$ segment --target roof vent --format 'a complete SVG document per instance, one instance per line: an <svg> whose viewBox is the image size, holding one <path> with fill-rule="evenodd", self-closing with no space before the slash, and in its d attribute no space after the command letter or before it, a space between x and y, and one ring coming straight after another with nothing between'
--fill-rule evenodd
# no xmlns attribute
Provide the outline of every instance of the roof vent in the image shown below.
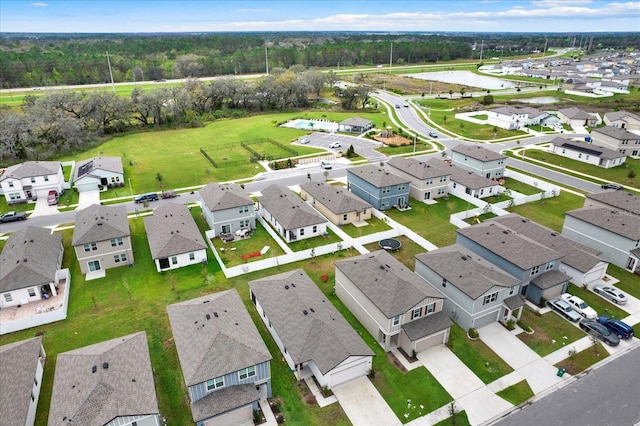
<svg viewBox="0 0 640 426"><path fill-rule="evenodd" d="M215 312L213 313L214 317L218 318L219 316L217 312Z"/></svg>
<svg viewBox="0 0 640 426"><path fill-rule="evenodd" d="M509 231L507 230L503 230L503 234L509 234Z"/></svg>
<svg viewBox="0 0 640 426"><path fill-rule="evenodd" d="M205 316L207 320L210 320L211 319L211 315L210 314L206 314L206 316Z"/></svg>
<svg viewBox="0 0 640 426"><path fill-rule="evenodd" d="M313 313L316 311L312 308L308 309L311 310L309 311Z"/></svg>
<svg viewBox="0 0 640 426"><path fill-rule="evenodd" d="M290 286L286 285L283 287L287 290L290 288L288 287Z"/></svg>
<svg viewBox="0 0 640 426"><path fill-rule="evenodd" d="M381 265L378 267L382 270L384 270L385 269L383 265Z"/></svg>
<svg viewBox="0 0 640 426"><path fill-rule="evenodd" d="M210 300L206 300L204 301L202 302L204 303L210 303Z"/></svg>
<svg viewBox="0 0 640 426"><path fill-rule="evenodd" d="M107 370L109 368L109 364L106 362L104 362L102 366L103 368L103 369Z"/></svg>
<svg viewBox="0 0 640 426"><path fill-rule="evenodd" d="M97 370L97 366L95 365L93 366L92 367L92 375L94 372L95 374Z"/></svg>
<svg viewBox="0 0 640 426"><path fill-rule="evenodd" d="M295 283L292 283L291 286L295 288L296 287Z"/></svg>
<svg viewBox="0 0 640 426"><path fill-rule="evenodd" d="M305 316L308 315L308 311L307 310L303 310L303 313Z"/></svg>
<svg viewBox="0 0 640 426"><path fill-rule="evenodd" d="M468 260L467 256L464 256L464 254L461 258L461 259L466 261L467 260Z"/></svg>

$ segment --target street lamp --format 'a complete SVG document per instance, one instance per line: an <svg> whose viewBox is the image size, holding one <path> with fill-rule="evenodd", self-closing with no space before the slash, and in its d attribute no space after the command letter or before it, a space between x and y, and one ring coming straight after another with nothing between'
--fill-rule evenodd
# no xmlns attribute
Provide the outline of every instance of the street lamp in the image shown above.
<svg viewBox="0 0 640 426"><path fill-rule="evenodd" d="M131 183L131 179L129 177L128 180L130 189L130 193L133 198L133 195Z"/></svg>

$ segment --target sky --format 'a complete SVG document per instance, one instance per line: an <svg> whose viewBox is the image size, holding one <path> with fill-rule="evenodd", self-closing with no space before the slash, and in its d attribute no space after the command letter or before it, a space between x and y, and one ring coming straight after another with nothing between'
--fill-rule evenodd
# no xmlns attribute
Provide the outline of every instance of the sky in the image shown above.
<svg viewBox="0 0 640 426"><path fill-rule="evenodd" d="M2 0L0 4L0 32L103 33L170 32L301 31L373 31L380 32L417 31L427 33L440 32L617 32L640 31L640 1L582 0L450 0L446 1L434 0L261 0L247 1L225 0L174 1L164 0L97 0L73 1L51 0L36 1Z"/></svg>

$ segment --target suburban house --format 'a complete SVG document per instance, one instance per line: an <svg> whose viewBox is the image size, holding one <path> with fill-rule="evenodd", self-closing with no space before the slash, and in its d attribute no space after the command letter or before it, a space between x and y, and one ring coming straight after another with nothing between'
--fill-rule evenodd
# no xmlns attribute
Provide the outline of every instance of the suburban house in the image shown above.
<svg viewBox="0 0 640 426"><path fill-rule="evenodd" d="M233 233L240 230L247 229L254 230L256 227L256 214L254 206L254 202L247 194L241 186L236 184L226 184L210 183L202 188L198 191L201 201L202 208L204 216L211 230L214 230L214 236L225 234Z"/></svg>
<svg viewBox="0 0 640 426"><path fill-rule="evenodd" d="M253 422L253 412L258 410L258 401L271 396L271 388L270 353L257 330L236 290L232 289L166 306L184 380L187 387L193 419L198 426L240 425Z"/></svg>
<svg viewBox="0 0 640 426"><path fill-rule="evenodd" d="M67 282L69 275L67 269L61 269L64 250L61 233L52 234L49 229L29 226L13 233L7 240L0 256L0 307L5 308L20 305L25 309L29 309L26 304L57 295L59 285Z"/></svg>
<svg viewBox="0 0 640 426"><path fill-rule="evenodd" d="M626 111L616 111L614 112L608 112L604 114L604 123L609 126L630 130L640 130L640 116Z"/></svg>
<svg viewBox="0 0 640 426"><path fill-rule="evenodd" d="M600 121L599 117L596 112L594 115L578 108L571 107L558 110L558 117L562 123L567 124L572 127L574 126L579 127L595 127Z"/></svg>
<svg viewBox="0 0 640 426"><path fill-rule="evenodd" d="M433 288L445 294L443 313L447 314L464 330L471 328L479 328L497 321L505 323L511 319L519 320L525 300L520 294L521 281L474 253L459 244L455 244L424 253L416 255L416 273L426 281Z"/></svg>
<svg viewBox="0 0 640 426"><path fill-rule="evenodd" d="M606 207L621 210L630 214L640 215L640 196L625 191L611 190L607 190L587 195L583 207Z"/></svg>
<svg viewBox="0 0 640 426"><path fill-rule="evenodd" d="M373 122L369 120L358 117L353 117L338 123L338 131L343 132L359 133L363 133L372 128L373 128Z"/></svg>
<svg viewBox="0 0 640 426"><path fill-rule="evenodd" d="M256 309L273 337L289 367L298 380L314 376L320 386L330 388L367 375L372 367L373 352L302 269L298 269L249 282L252 302L256 305Z"/></svg>
<svg viewBox="0 0 640 426"><path fill-rule="evenodd" d="M486 178L475 173L454 165L450 165L446 167L450 174L450 192L457 190L476 198L482 198L499 194L501 190L501 186L498 180ZM445 164L441 161L434 158L427 161L431 164Z"/></svg>
<svg viewBox="0 0 640 426"><path fill-rule="evenodd" d="M174 269L194 264L202 264L207 262L206 244L187 206L183 204L174 203L170 202L159 206L154 210L153 215L144 218L144 222L151 253L158 272Z"/></svg>
<svg viewBox="0 0 640 426"><path fill-rule="evenodd" d="M302 199L309 202L332 223L339 226L352 223L365 221L371 219L372 206L353 194L345 188L340 186L333 186L323 182L308 182L300 185L300 195Z"/></svg>
<svg viewBox="0 0 640 426"><path fill-rule="evenodd" d="M554 153L558 155L576 160L585 163L594 165L605 168L615 167L622 164L626 161L626 155L614 150L582 141L576 141L557 137L551 140L550 150Z"/></svg>
<svg viewBox="0 0 640 426"><path fill-rule="evenodd" d="M144 331L58 354L57 359L48 422L48 426L88 425L159 426L163 425L158 407L146 333Z"/></svg>
<svg viewBox="0 0 640 426"><path fill-rule="evenodd" d="M275 185L271 185L260 192L263 194L259 199L260 208L259 213L283 238L287 243L323 235L326 234L327 219L302 200L299 196L284 186Z"/></svg>
<svg viewBox="0 0 640 426"><path fill-rule="evenodd" d="M596 128L591 131L592 144L619 151L622 154L635 158L640 158L640 134L632 132L624 128L608 126L604 127Z"/></svg>
<svg viewBox="0 0 640 426"><path fill-rule="evenodd" d="M516 214L510 214L489 219L485 223L496 222L512 231L529 238L559 253L563 256L561 260L560 271L570 276L573 284L580 286L586 285L602 279L607 273L608 263L599 256L600 252L586 245L581 244L535 222Z"/></svg>
<svg viewBox="0 0 640 426"><path fill-rule="evenodd" d="M421 201L440 198L447 196L450 173L443 162L441 166L421 161L412 158L396 157L391 158L386 164L396 174L404 178L409 179L410 184L409 193L411 198Z"/></svg>
<svg viewBox="0 0 640 426"><path fill-rule="evenodd" d="M614 264L631 272L640 271L640 215L628 213L622 210L604 207L583 208L566 212L562 233L567 237L597 250L601 251L601 257L609 262Z"/></svg>
<svg viewBox="0 0 640 426"><path fill-rule="evenodd" d="M490 222L459 229L457 231L456 243L465 247L503 270L522 282L520 293L533 303L540 304L544 299L548 300L557 297L566 292L571 276L560 271L561 260L563 256L559 253L525 236L515 232L496 222Z"/></svg>
<svg viewBox="0 0 640 426"><path fill-rule="evenodd" d="M0 176L0 186L8 204L13 204L35 200L39 197L47 197L49 191L54 190L59 194L63 192L63 187L64 179L62 167L60 162L52 161L29 161L23 163L11 166L4 170Z"/></svg>
<svg viewBox="0 0 640 426"><path fill-rule="evenodd" d="M0 403L2 407L2 417L0 421L3 426L33 426L35 421L36 413L41 387L46 355L42 343L42 336L32 338L5 345L0 347L0 383L2 387L0 394Z"/></svg>
<svg viewBox="0 0 640 426"><path fill-rule="evenodd" d="M477 145L470 145L460 144L452 149L451 160L452 164L466 170L488 179L500 179L504 177L505 165L507 157L499 153Z"/></svg>
<svg viewBox="0 0 640 426"><path fill-rule="evenodd" d="M122 161L120 157L95 157L90 159L84 160L76 163L73 179L73 186L80 192L91 190L96 190L109 187L119 187L125 185Z"/></svg>
<svg viewBox="0 0 640 426"><path fill-rule="evenodd" d="M134 260L126 207L122 205L105 206L94 204L77 212L72 244L76 253L82 274L87 274L87 278L95 278L104 277L106 269L133 264Z"/></svg>
<svg viewBox="0 0 640 426"><path fill-rule="evenodd" d="M345 305L386 351L397 348L402 348L406 354L410 355L432 347L447 343L452 322L443 311L444 295L430 286L420 277L410 270L383 249L344 260L335 262L335 293Z"/></svg>
<svg viewBox="0 0 640 426"><path fill-rule="evenodd" d="M534 108L526 107L519 108L510 106L505 106L489 110L486 111L488 117L487 120L488 124L508 130L516 130L521 129L528 125L533 125L544 124L546 120L552 117L547 113Z"/></svg>
<svg viewBox="0 0 640 426"><path fill-rule="evenodd" d="M390 171L378 166L369 164L365 166L355 167L347 169L348 188L359 197L369 203L375 208L382 211L394 207L402 209L408 207L410 181L408 178L400 176Z"/></svg>

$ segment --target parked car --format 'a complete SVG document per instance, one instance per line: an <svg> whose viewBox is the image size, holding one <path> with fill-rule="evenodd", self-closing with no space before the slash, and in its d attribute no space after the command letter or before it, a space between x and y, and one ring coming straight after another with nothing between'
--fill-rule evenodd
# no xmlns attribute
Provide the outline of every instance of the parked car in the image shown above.
<svg viewBox="0 0 640 426"><path fill-rule="evenodd" d="M594 286L593 291L598 294L616 304L623 305L627 303L628 297L623 292L618 289L614 287L598 284Z"/></svg>
<svg viewBox="0 0 640 426"><path fill-rule="evenodd" d="M607 184L602 184L601 187L602 189L606 189L623 190L624 188L622 185L614 183L605 183Z"/></svg>
<svg viewBox="0 0 640 426"><path fill-rule="evenodd" d="M432 131L428 133L429 136L433 138L437 138L438 136L438 134L436 132Z"/></svg>
<svg viewBox="0 0 640 426"><path fill-rule="evenodd" d="M324 161L323 159L320 164L321 168L326 169L332 169L332 166L330 162L328 161Z"/></svg>
<svg viewBox="0 0 640 426"><path fill-rule="evenodd" d="M608 345L612 346L616 346L619 344L620 340L617 335L613 333L606 327L602 324L597 321L592 320L588 319L582 319L579 324L580 328L589 334L594 335Z"/></svg>
<svg viewBox="0 0 640 426"><path fill-rule="evenodd" d="M597 312L579 297L566 293L565 293L560 296L564 300L577 312L583 317L594 320L598 317Z"/></svg>
<svg viewBox="0 0 640 426"><path fill-rule="evenodd" d="M4 223L8 222L25 220L27 217L25 212L20 212L10 211L0 216L0 223Z"/></svg>
<svg viewBox="0 0 640 426"><path fill-rule="evenodd" d="M577 322L581 319L581 315L572 308L567 302L562 299L557 298L547 301L547 306L554 310L567 319L573 322Z"/></svg>
<svg viewBox="0 0 640 426"><path fill-rule="evenodd" d="M48 205L54 205L58 204L58 194L56 190L51 190L48 192L47 201Z"/></svg>
<svg viewBox="0 0 640 426"><path fill-rule="evenodd" d="M148 193L139 195L134 198L134 202L137 204L151 201L155 201L159 199L158 194L154 192L150 193Z"/></svg>
<svg viewBox="0 0 640 426"><path fill-rule="evenodd" d="M631 339L634 335L634 330L631 326L620 320L614 319L603 315L598 317L597 320L598 322L608 328L611 332L615 334L621 339Z"/></svg>
<svg viewBox="0 0 640 426"><path fill-rule="evenodd" d="M299 140L298 143L303 144L308 144L310 141L311 140L307 138L303 138Z"/></svg>
<svg viewBox="0 0 640 426"><path fill-rule="evenodd" d="M176 193L175 190L166 190L161 192L161 198L166 199L174 198L180 195Z"/></svg>
<svg viewBox="0 0 640 426"><path fill-rule="evenodd" d="M329 147L333 149L336 148L340 148L342 146L340 142L335 142L331 143Z"/></svg>

